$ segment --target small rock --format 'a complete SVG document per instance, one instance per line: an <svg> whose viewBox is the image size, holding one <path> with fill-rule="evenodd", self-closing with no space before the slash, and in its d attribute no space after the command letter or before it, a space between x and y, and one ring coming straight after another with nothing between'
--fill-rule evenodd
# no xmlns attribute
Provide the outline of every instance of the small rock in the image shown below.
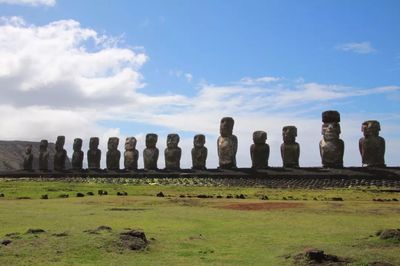
<svg viewBox="0 0 400 266"><path fill-rule="evenodd" d="M122 192L117 192L117 196L127 196L128 194L128 193L124 191Z"/></svg>
<svg viewBox="0 0 400 266"><path fill-rule="evenodd" d="M384 239L390 239L398 241L400 241L400 229L385 229L387 230L383 230L379 235L380 239L386 240Z"/></svg>
<svg viewBox="0 0 400 266"><path fill-rule="evenodd" d="M310 260L318 262L322 262L325 258L325 255L323 250L313 249L309 249L305 251L305 257Z"/></svg>
<svg viewBox="0 0 400 266"><path fill-rule="evenodd" d="M98 195L102 196L103 195L108 195L108 192L104 190L98 190Z"/></svg>
<svg viewBox="0 0 400 266"><path fill-rule="evenodd" d="M234 197L232 195L228 195L227 194L226 198L230 199Z"/></svg>
<svg viewBox="0 0 400 266"><path fill-rule="evenodd" d="M0 197L4 197L6 196L2 193L0 193Z"/></svg>
<svg viewBox="0 0 400 266"><path fill-rule="evenodd" d="M217 195L218 200L219 199L223 198L221 195Z"/></svg>
<svg viewBox="0 0 400 266"><path fill-rule="evenodd" d="M343 198L341 197L332 197L331 200L334 201L343 201Z"/></svg>
<svg viewBox="0 0 400 266"><path fill-rule="evenodd" d="M269 200L268 196L264 195L259 199L264 200Z"/></svg>
<svg viewBox="0 0 400 266"><path fill-rule="evenodd" d="M45 233L45 230L39 228L37 229L28 229L26 233L27 234L36 234Z"/></svg>
<svg viewBox="0 0 400 266"><path fill-rule="evenodd" d="M91 196L95 195L94 194L93 192L87 192L86 195Z"/></svg>
<svg viewBox="0 0 400 266"><path fill-rule="evenodd" d="M12 243L12 241L8 239L4 239L6 240L1 240L1 242L0 243L5 246L6 246Z"/></svg>
<svg viewBox="0 0 400 266"><path fill-rule="evenodd" d="M186 196L182 194L178 197L183 198L187 197Z"/></svg>
<svg viewBox="0 0 400 266"><path fill-rule="evenodd" d="M82 193L79 192L75 195L78 197L83 197L86 196Z"/></svg>
<svg viewBox="0 0 400 266"><path fill-rule="evenodd" d="M201 195L197 195L197 198L208 198L208 196L203 194L199 194Z"/></svg>
<svg viewBox="0 0 400 266"><path fill-rule="evenodd" d="M131 231L123 232L120 234L120 238L125 246L130 249L133 250L142 250L147 247L148 243L147 239L144 233L144 232L136 230L129 230Z"/></svg>
<svg viewBox="0 0 400 266"><path fill-rule="evenodd" d="M47 200L48 199L48 195L46 194L44 195L43 196L42 194L41 199L46 199Z"/></svg>
<svg viewBox="0 0 400 266"><path fill-rule="evenodd" d="M165 197L163 192L160 192L155 195L158 197Z"/></svg>

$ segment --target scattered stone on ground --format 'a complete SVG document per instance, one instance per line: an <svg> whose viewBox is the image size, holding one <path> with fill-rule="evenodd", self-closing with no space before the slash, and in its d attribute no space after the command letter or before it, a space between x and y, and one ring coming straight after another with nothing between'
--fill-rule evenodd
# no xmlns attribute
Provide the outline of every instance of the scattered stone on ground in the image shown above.
<svg viewBox="0 0 400 266"><path fill-rule="evenodd" d="M46 194L44 195L43 196L42 194L41 199L48 199L48 195Z"/></svg>
<svg viewBox="0 0 400 266"><path fill-rule="evenodd" d="M233 195L230 194L225 197L229 199L233 198Z"/></svg>
<svg viewBox="0 0 400 266"><path fill-rule="evenodd" d="M142 250L146 248L148 244L148 241L143 231L135 230L130 230L126 232L122 232L120 235L120 239L122 242L123 246L129 249L134 250Z"/></svg>
<svg viewBox="0 0 400 266"><path fill-rule="evenodd" d="M158 197L165 197L164 193L162 192L160 192L155 195Z"/></svg>
<svg viewBox="0 0 400 266"><path fill-rule="evenodd" d="M210 198L210 196L204 194L201 194L197 195L197 198ZM212 197L212 196L211 195L211 197Z"/></svg>
<svg viewBox="0 0 400 266"><path fill-rule="evenodd" d="M6 246L12 243L12 240L6 239L4 240L0 240L0 243L5 246Z"/></svg>
<svg viewBox="0 0 400 266"><path fill-rule="evenodd" d="M9 233L4 236L6 237L17 238L21 235L20 234L19 232L12 232L14 233Z"/></svg>
<svg viewBox="0 0 400 266"><path fill-rule="evenodd" d="M31 199L31 197L23 196L19 197L17 197L18 200L29 199Z"/></svg>
<svg viewBox="0 0 400 266"><path fill-rule="evenodd" d="M61 194L57 197L62 198L69 198L69 195L67 194Z"/></svg>
<svg viewBox="0 0 400 266"><path fill-rule="evenodd" d="M305 204L304 203L284 202L265 202L261 203L236 203L224 205L217 206L217 208L229 209L231 210L250 211L256 211L271 210L278 209L297 208L301 207Z"/></svg>
<svg viewBox="0 0 400 266"><path fill-rule="evenodd" d="M125 191L121 191L123 192L117 192L117 196L126 196L129 194Z"/></svg>
<svg viewBox="0 0 400 266"><path fill-rule="evenodd" d="M295 264L296 265L304 265L315 266L319 265L324 266L322 265L337 266L341 266L349 264L351 260L347 258L341 258L335 255L325 254L323 250L316 249L312 248L305 250L301 253L294 256Z"/></svg>
<svg viewBox="0 0 400 266"><path fill-rule="evenodd" d="M259 199L264 200L269 200L268 196L266 195L264 195Z"/></svg>
<svg viewBox="0 0 400 266"><path fill-rule="evenodd" d="M343 201L343 198L341 197L333 197L332 196L331 201Z"/></svg>
<svg viewBox="0 0 400 266"><path fill-rule="evenodd" d="M247 196L243 194L239 194L241 195L235 195L235 198L240 199L246 199Z"/></svg>
<svg viewBox="0 0 400 266"><path fill-rule="evenodd" d="M94 194L93 192L87 192L86 195L91 196L95 195Z"/></svg>
<svg viewBox="0 0 400 266"><path fill-rule="evenodd" d="M84 197L85 195L83 193L79 192L75 195L78 197Z"/></svg>
<svg viewBox="0 0 400 266"><path fill-rule="evenodd" d="M4 193L0 193L0 197L4 197L5 196Z"/></svg>
<svg viewBox="0 0 400 266"><path fill-rule="evenodd" d="M380 237L379 238L384 240L389 239L397 241L400 241L400 229L385 229L387 230L382 230L377 232L376 235Z"/></svg>
<svg viewBox="0 0 400 266"><path fill-rule="evenodd" d="M26 234L36 234L45 233L46 231L42 229L39 228L35 229L30 228L30 229L27 230Z"/></svg>
<svg viewBox="0 0 400 266"><path fill-rule="evenodd" d="M104 190L98 190L98 195L102 196L103 195L108 195L108 192Z"/></svg>
<svg viewBox="0 0 400 266"><path fill-rule="evenodd" d="M112 228L108 226L103 225L96 228L97 229L92 229L84 230L83 232L90 234L98 234L102 231L112 231Z"/></svg>
<svg viewBox="0 0 400 266"><path fill-rule="evenodd" d="M105 210L110 211L143 211L148 209L142 208L123 208L117 207L119 208L110 208Z"/></svg>
<svg viewBox="0 0 400 266"><path fill-rule="evenodd" d="M217 195L216 199L217 198L220 199L224 197L221 195Z"/></svg>
<svg viewBox="0 0 400 266"><path fill-rule="evenodd" d="M68 233L66 232L62 232L60 233L56 233L52 234L53 236L60 237L64 237L68 236Z"/></svg>
<svg viewBox="0 0 400 266"><path fill-rule="evenodd" d="M187 197L186 196L182 194L178 197L183 198Z"/></svg>

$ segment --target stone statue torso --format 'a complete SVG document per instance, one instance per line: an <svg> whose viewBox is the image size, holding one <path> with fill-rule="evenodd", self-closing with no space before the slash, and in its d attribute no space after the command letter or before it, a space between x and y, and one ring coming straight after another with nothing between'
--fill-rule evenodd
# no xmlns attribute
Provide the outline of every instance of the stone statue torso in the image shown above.
<svg viewBox="0 0 400 266"><path fill-rule="evenodd" d="M119 170L121 153L119 150L115 149L116 150L108 150L106 156L106 161L107 169L112 170Z"/></svg>
<svg viewBox="0 0 400 266"><path fill-rule="evenodd" d="M208 151L206 147L202 147L200 148L192 148L191 154L192 156L192 168L195 169L202 170L206 169L206 160Z"/></svg>
<svg viewBox="0 0 400 266"><path fill-rule="evenodd" d="M67 157L67 153L65 149L61 149L63 150L56 151L55 155L54 156L54 169L57 170L64 170L65 168L65 162Z"/></svg>
<svg viewBox="0 0 400 266"><path fill-rule="evenodd" d="M375 137L361 138L359 142L360 150L362 158L362 163L367 165L370 166L384 166L385 164L384 158L385 148L385 141L382 137L378 136Z"/></svg>
<svg viewBox="0 0 400 266"><path fill-rule="evenodd" d="M75 151L72 156L72 162L71 160L72 166L72 168L77 169L82 169L83 165L84 154L83 151Z"/></svg>
<svg viewBox="0 0 400 266"><path fill-rule="evenodd" d="M252 168L259 169L266 168L268 165L268 161L269 157L270 149L268 144L264 143L265 144L252 144L250 148L250 152L252 161Z"/></svg>
<svg viewBox="0 0 400 266"><path fill-rule="evenodd" d="M157 164L159 153L159 152L158 148L145 148L143 152L144 166L144 168L149 170L153 170L157 169Z"/></svg>
<svg viewBox="0 0 400 266"><path fill-rule="evenodd" d="M39 169L42 170L48 170L48 165L49 155L48 151L44 151L43 153L42 150L39 154Z"/></svg>
<svg viewBox="0 0 400 266"><path fill-rule="evenodd" d="M129 150L125 151L124 156L124 165L125 169L131 170L139 168L138 167L138 159L139 153L138 155L138 150L134 149L136 150Z"/></svg>
<svg viewBox="0 0 400 266"><path fill-rule="evenodd" d="M25 153L24 152L23 168L25 170L32 170L33 168L33 157L32 153L27 154Z"/></svg>
<svg viewBox="0 0 400 266"><path fill-rule="evenodd" d="M338 139L327 141L326 142L323 138L320 142L320 150L322 161L323 166L326 167L343 167L344 144L344 142L340 139Z"/></svg>
<svg viewBox="0 0 400 266"><path fill-rule="evenodd" d="M236 167L236 157L237 147L238 143L237 138L234 134L230 136L225 136L227 137L220 136L218 139L217 144L218 148L219 164L221 168L227 168Z"/></svg>
<svg viewBox="0 0 400 266"><path fill-rule="evenodd" d="M283 166L286 167L299 167L299 163L300 147L298 143L296 142L292 144L281 143L281 155L283 162Z"/></svg>
<svg viewBox="0 0 400 266"><path fill-rule="evenodd" d="M100 167L101 154L101 150L100 149L96 149L92 150L91 149L87 151L88 161L88 168L91 169L99 169Z"/></svg>
<svg viewBox="0 0 400 266"><path fill-rule="evenodd" d="M175 148L166 148L164 153L165 157L165 168L168 169L172 170L176 170L180 169L181 150L181 148L177 147Z"/></svg>

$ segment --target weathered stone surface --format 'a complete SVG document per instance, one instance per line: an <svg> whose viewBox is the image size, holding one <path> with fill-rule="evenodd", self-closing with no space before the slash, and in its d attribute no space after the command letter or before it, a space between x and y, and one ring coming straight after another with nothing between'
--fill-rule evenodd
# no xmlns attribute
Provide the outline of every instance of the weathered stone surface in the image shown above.
<svg viewBox="0 0 400 266"><path fill-rule="evenodd" d="M155 170L159 167L157 167L157 163L159 155L159 151L156 147L156 145L158 138L157 134L151 133L150 133L146 135L146 147L143 152L144 168L146 170Z"/></svg>
<svg viewBox="0 0 400 266"><path fill-rule="evenodd" d="M359 148L362 159L362 164L367 166L380 167L385 167L385 162L384 158L385 150L385 139L379 136L380 127L380 123L375 120L370 120L362 123L362 127L361 129L365 137L360 138L359 143Z"/></svg>
<svg viewBox="0 0 400 266"><path fill-rule="evenodd" d="M192 159L192 169L201 170L205 170L206 168L206 162L208 150L207 149L204 145L205 143L205 135L201 134L199 134L194 136L193 144L194 146L191 151Z"/></svg>
<svg viewBox="0 0 400 266"><path fill-rule="evenodd" d="M233 130L234 122L233 118L229 117L223 117L220 122L220 135L217 141L217 146L219 161L219 168L224 169L231 169L237 167L236 160L236 156L238 144L238 141L236 136L232 134Z"/></svg>
<svg viewBox="0 0 400 266"><path fill-rule="evenodd" d="M82 150L82 139L78 138L76 138L75 140L74 138L73 149L74 151L72 157L72 168L75 170L82 170L83 164L84 154Z"/></svg>
<svg viewBox="0 0 400 266"><path fill-rule="evenodd" d="M283 143L282 143L280 148L281 150L281 155L283 163L283 167L291 168L295 168L299 167L300 145L296 142L297 132L297 128L294 126L285 126L282 130Z"/></svg>
<svg viewBox="0 0 400 266"><path fill-rule="evenodd" d="M135 137L127 137L125 143L124 162L124 166L126 170L134 170L138 169L138 160L139 154L137 149L136 151L136 147L137 141Z"/></svg>
<svg viewBox="0 0 400 266"><path fill-rule="evenodd" d="M108 150L106 156L106 165L108 170L119 170L120 168L120 163L121 153L118 149L119 142L119 138L115 137L110 137L108 140Z"/></svg>
<svg viewBox="0 0 400 266"><path fill-rule="evenodd" d="M47 151L48 145L48 141L46 140L41 140L39 149L39 169L43 171L47 171L49 169L48 165L49 157L49 152Z"/></svg>
<svg viewBox="0 0 400 266"><path fill-rule="evenodd" d="M99 143L99 138L97 137L91 137L89 143L89 149L87 153L88 167L91 170L96 170L100 169L101 151L102 150L98 149Z"/></svg>
<svg viewBox="0 0 400 266"><path fill-rule="evenodd" d="M65 140L65 136L58 136L56 141L55 146L56 152L54 156L54 170L59 171L65 170L65 164L67 157L67 153L65 149L64 148Z"/></svg>
<svg viewBox="0 0 400 266"><path fill-rule="evenodd" d="M326 111L322 113L322 119L323 123L321 132L324 138L319 142L320 152L323 167L330 168L343 168L344 143L340 138L341 129L340 126L340 116L339 112L335 111Z"/></svg>
<svg viewBox="0 0 400 266"><path fill-rule="evenodd" d="M252 168L257 169L262 169L268 167L268 162L270 150L269 145L265 143L267 138L267 133L264 131L255 131L253 134L253 140L254 144L251 145L250 150L251 157L252 163Z"/></svg>
<svg viewBox="0 0 400 266"><path fill-rule="evenodd" d="M33 169L33 158L32 149L32 145L28 144L26 147L24 155L23 168L24 170L28 170L29 171Z"/></svg>
<svg viewBox="0 0 400 266"><path fill-rule="evenodd" d="M164 152L165 158L165 169L170 170L180 170L181 149L178 145L180 139L178 134L168 134L167 139L167 147Z"/></svg>

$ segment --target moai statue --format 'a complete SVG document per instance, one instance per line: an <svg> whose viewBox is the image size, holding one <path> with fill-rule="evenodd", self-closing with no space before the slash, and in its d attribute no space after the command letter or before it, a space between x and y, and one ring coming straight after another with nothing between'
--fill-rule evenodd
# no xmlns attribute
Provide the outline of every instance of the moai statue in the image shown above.
<svg viewBox="0 0 400 266"><path fill-rule="evenodd" d="M282 143L280 148L281 150L281 155L283 163L283 167L290 168L297 168L299 167L300 145L296 142L297 132L297 128L294 126L285 126L282 130L283 143Z"/></svg>
<svg viewBox="0 0 400 266"><path fill-rule="evenodd" d="M380 127L380 123L375 120L369 120L362 123L362 130L364 137L360 138L359 143L359 149L361 154L362 160L362 164L368 166L381 167L385 167L385 162L384 158L385 150L385 139L379 136Z"/></svg>
<svg viewBox="0 0 400 266"><path fill-rule="evenodd" d="M83 164L84 154L82 150L82 139L78 138L75 138L74 140L73 147L74 153L73 151L72 160L72 168L75 170L82 170Z"/></svg>
<svg viewBox="0 0 400 266"><path fill-rule="evenodd" d="M91 137L89 143L89 149L87 153L88 167L89 170L99 170L100 168L101 155L101 151L102 150L98 149L99 143L99 138L97 137Z"/></svg>
<svg viewBox="0 0 400 266"><path fill-rule="evenodd" d="M48 145L48 141L46 140L41 140L39 150L39 170L44 171L48 171L48 170L49 152L47 151Z"/></svg>
<svg viewBox="0 0 400 266"><path fill-rule="evenodd" d="M64 148L65 140L65 136L58 136L55 145L54 165L54 170L59 171L65 170L65 164L67 157L67 153L65 149Z"/></svg>
<svg viewBox="0 0 400 266"><path fill-rule="evenodd" d="M204 145L205 143L205 135L201 134L199 134L194 136L194 140L193 142L194 146L191 151L192 159L192 169L201 170L205 170L206 168L206 162L208 150L207 149Z"/></svg>
<svg viewBox="0 0 400 266"><path fill-rule="evenodd" d="M106 156L106 165L108 170L119 170L120 166L120 161L121 153L118 149L119 142L119 138L115 137L110 137L108 140L108 150Z"/></svg>
<svg viewBox="0 0 400 266"><path fill-rule="evenodd" d="M220 135L217 141L217 146L219 161L219 169L231 169L237 167L236 162L236 156L238 144L238 141L236 136L232 134L234 122L233 118L229 117L223 117L220 122Z"/></svg>
<svg viewBox="0 0 400 266"><path fill-rule="evenodd" d="M124 166L126 170L137 170L138 168L138 160L139 154L137 149L136 151L136 145L137 141L135 137L127 137L125 143L124 163Z"/></svg>
<svg viewBox="0 0 400 266"><path fill-rule="evenodd" d="M164 152L165 158L165 169L168 170L180 170L181 149L178 145L180 139L178 134L168 134L167 139L167 147Z"/></svg>
<svg viewBox="0 0 400 266"><path fill-rule="evenodd" d="M262 169L268 167L268 162L270 151L269 145L267 143L266 145L267 133L264 131L255 131L253 134L253 140L254 144L251 145L250 150L251 157L252 163L252 168L255 169Z"/></svg>
<svg viewBox="0 0 400 266"><path fill-rule="evenodd" d="M322 127L322 132L323 138L319 144L321 158L323 167L328 168L343 168L344 143L340 138L341 129L340 126L340 116L339 112L335 111L326 111L322 113L322 120L323 124Z"/></svg>
<svg viewBox="0 0 400 266"><path fill-rule="evenodd" d="M146 147L143 152L144 168L146 170L156 170L157 168L157 163L159 155L159 151L156 147L156 142L157 144L158 137L156 134L150 133L146 135Z"/></svg>
<svg viewBox="0 0 400 266"><path fill-rule="evenodd" d="M25 149L25 152L23 156L23 170L27 170L29 171L33 170L33 162L32 145L30 144L28 144Z"/></svg>

